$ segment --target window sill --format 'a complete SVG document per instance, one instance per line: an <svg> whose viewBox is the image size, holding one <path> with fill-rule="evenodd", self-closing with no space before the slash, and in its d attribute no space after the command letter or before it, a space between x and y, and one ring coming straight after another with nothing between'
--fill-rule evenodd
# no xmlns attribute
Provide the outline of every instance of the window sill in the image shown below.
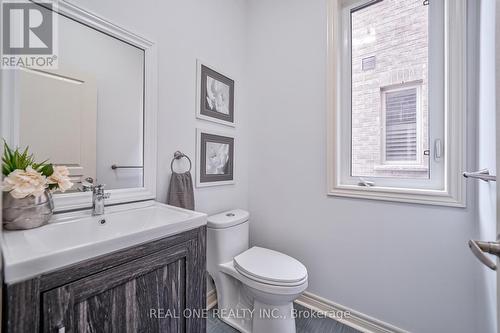
<svg viewBox="0 0 500 333"><path fill-rule="evenodd" d="M464 196L457 196L445 190L415 189L374 186L369 187L354 185L338 185L328 191L328 196L334 196L354 198L386 201L407 203L454 207L465 208L466 206Z"/></svg>
<svg viewBox="0 0 500 333"><path fill-rule="evenodd" d="M396 164L392 165L390 164L386 164L384 165L375 165L374 168L375 171L400 171L421 172L428 172L428 167L419 165L406 165Z"/></svg>

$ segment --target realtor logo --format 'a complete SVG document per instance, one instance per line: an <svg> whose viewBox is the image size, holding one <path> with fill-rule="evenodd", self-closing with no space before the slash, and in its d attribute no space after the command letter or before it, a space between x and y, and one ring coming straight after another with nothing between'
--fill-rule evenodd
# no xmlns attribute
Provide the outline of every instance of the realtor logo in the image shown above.
<svg viewBox="0 0 500 333"><path fill-rule="evenodd" d="M18 1L14 2L2 2L2 57L1 62L2 68L22 67L55 68L57 57L54 53L55 47L55 19L57 15L54 11L53 3L35 3L27 1Z"/></svg>

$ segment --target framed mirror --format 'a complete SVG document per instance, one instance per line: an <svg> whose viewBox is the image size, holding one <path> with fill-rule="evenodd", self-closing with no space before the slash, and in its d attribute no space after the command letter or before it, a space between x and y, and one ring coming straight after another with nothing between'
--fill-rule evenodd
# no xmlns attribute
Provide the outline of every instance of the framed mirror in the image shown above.
<svg viewBox="0 0 500 333"><path fill-rule="evenodd" d="M45 11L50 11L57 16L57 67L51 69L23 67L2 71L2 132L9 145L23 148L28 146L38 161L49 159L52 164L68 166L74 187L67 192L54 194L55 211L65 211L90 207L92 193L82 191L82 183L91 179L96 184L105 184L110 197L105 203L113 204L151 199L155 198L156 168L157 63L155 43L136 35L66 1L58 1L47 7L47 2L35 2Z"/></svg>

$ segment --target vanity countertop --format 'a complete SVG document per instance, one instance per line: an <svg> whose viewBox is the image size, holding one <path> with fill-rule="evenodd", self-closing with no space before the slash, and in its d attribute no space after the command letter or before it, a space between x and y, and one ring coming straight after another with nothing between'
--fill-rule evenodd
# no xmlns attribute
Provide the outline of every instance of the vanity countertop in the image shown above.
<svg viewBox="0 0 500 333"><path fill-rule="evenodd" d="M97 216L90 216L90 211L83 211L61 214L57 214L49 224L39 228L22 231L3 231L2 249L4 260L4 283L12 283L27 279L74 263L135 245L174 235L205 225L207 217L205 214L178 208L152 201L141 202L107 207L105 215Z"/></svg>

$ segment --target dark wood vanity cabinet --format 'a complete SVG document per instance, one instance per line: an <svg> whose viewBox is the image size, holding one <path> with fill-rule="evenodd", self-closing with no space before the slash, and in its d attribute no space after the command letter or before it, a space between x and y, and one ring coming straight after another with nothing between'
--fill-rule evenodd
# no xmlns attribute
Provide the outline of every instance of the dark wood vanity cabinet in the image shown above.
<svg viewBox="0 0 500 333"><path fill-rule="evenodd" d="M206 326L203 310L206 303L205 269L206 265L206 227L200 228L88 260L23 282L4 286L4 305L3 324L4 332L124 332L205 332Z"/></svg>
<svg viewBox="0 0 500 333"><path fill-rule="evenodd" d="M51 290L42 294L42 309L43 327L42 332L55 332L57 328L65 327L65 331L90 332L185 332L185 323L181 320L177 320L172 316L182 314L186 306L186 288L188 283L186 279L186 264L191 259L189 255L189 248L194 246L193 241L189 241L178 246L136 259L128 263L76 281ZM171 311L171 317L156 318L160 309Z"/></svg>

